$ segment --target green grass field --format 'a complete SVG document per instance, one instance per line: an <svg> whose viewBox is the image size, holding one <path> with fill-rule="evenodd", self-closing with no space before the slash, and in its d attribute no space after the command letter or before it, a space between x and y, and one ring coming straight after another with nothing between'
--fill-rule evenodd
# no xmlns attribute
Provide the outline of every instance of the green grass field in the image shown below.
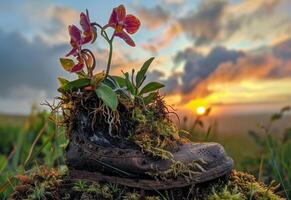
<svg viewBox="0 0 291 200"><path fill-rule="evenodd" d="M25 122L25 121L27 118L27 116L23 115L14 115L0 114L0 126L6 125L15 126L22 126Z"/></svg>
<svg viewBox="0 0 291 200"><path fill-rule="evenodd" d="M7 184L7 178L11 177L16 173L22 172L29 169L34 166L38 166L42 164L46 165L50 167L57 166L64 164L64 156L63 152L66 141L63 129L48 121L48 113L43 113L34 112L28 116L0 115L0 192L3 185ZM279 194L284 195L291 193L290 189L291 187L289 177L291 177L291 129L283 128L281 133L276 131L274 137L272 132L267 136L260 133L252 137L246 132L242 133L226 132L219 132L219 130L214 130L210 135L208 141L219 142L224 146L227 152L235 160L235 168L241 170L251 173L267 184L274 180L278 183L281 183ZM205 138L206 133L202 131L197 131L189 130L193 137L193 141L197 141L197 138ZM10 188L0 195L0 199L5 197L14 190Z"/></svg>

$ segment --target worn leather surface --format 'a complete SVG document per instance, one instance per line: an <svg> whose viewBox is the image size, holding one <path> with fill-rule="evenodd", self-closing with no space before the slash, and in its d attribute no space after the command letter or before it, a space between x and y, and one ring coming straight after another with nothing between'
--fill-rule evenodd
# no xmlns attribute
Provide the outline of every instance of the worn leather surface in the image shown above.
<svg viewBox="0 0 291 200"><path fill-rule="evenodd" d="M67 164L71 167L78 169L85 169L89 171L99 171L107 173L115 173L126 176L144 175L148 172L163 171L168 170L172 163L171 160L154 159L138 150L109 147L101 147L86 140L81 142L71 141L67 149ZM181 162L186 165L198 160L203 160L200 164L204 170L209 170L218 166L226 166L226 174L233 165L232 161L226 154L223 147L217 143L188 143L180 146L178 151L172 153L174 157L173 160Z"/></svg>
<svg viewBox="0 0 291 200"><path fill-rule="evenodd" d="M100 172L105 174L132 177L145 177L148 172L152 173L152 172L168 170L173 163L171 160L164 160L154 158L141 152L138 148L134 149L130 146L117 139L113 142L112 142L103 134L96 130L93 135L87 131L90 124L86 115L78 115L77 123L70 133L71 136L69 144L66 151L66 161L69 168L73 168L79 170L84 170L94 172ZM204 173L211 177L215 178L219 175L228 173L232 169L233 163L232 159L227 156L222 146L217 143L191 143L191 142L180 146L178 151L172 152L174 161L179 161L186 165L198 160L203 160L200 164L204 170L200 173Z"/></svg>

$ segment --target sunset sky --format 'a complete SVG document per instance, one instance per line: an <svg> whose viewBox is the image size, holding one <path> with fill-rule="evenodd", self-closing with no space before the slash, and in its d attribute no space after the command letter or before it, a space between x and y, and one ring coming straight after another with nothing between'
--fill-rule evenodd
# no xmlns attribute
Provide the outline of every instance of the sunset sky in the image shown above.
<svg viewBox="0 0 291 200"><path fill-rule="evenodd" d="M291 103L291 0L233 0L227 1L215 0L211 1L187 0L135 0L131 1L101 0L78 0L74 1L56 0L10 0L1 2L0 11L0 113L29 113L33 101L38 104L46 99L52 100L57 94L57 76L63 76L71 79L75 77L63 71L59 63L59 57L63 57L70 50L67 26L73 24L79 24L79 14L87 8L92 21L97 21L101 24L107 23L113 7L124 4L128 13L138 16L141 22L141 29L132 36L136 44L135 48L128 46L118 37L115 41L112 74L121 74L121 69L129 71L133 68L139 68L145 60L152 56L156 57L148 76L149 80L159 80L167 85L163 91L169 104L173 104L182 111L190 111L199 106L210 106L214 108L213 114L271 112ZM95 44L91 46L98 60L97 70L104 70L107 57L106 44L100 36Z"/></svg>

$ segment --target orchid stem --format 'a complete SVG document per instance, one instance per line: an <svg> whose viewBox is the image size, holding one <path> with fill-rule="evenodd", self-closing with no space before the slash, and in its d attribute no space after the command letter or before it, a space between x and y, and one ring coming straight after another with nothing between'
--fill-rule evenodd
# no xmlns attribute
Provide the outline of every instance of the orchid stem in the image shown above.
<svg viewBox="0 0 291 200"><path fill-rule="evenodd" d="M110 47L109 51L109 55L108 59L106 72L105 77L105 79L108 77L111 65L112 56L113 50L113 44L112 46L113 36L109 42L109 47Z"/></svg>
<svg viewBox="0 0 291 200"><path fill-rule="evenodd" d="M114 33L110 39L109 39L108 35L105 30L107 27L105 26L103 27L99 24L95 22L90 24L98 27L101 29L101 34L104 39L109 43L109 55L108 59L106 72L105 76L105 80L108 77L111 65L112 57L113 49L113 45Z"/></svg>

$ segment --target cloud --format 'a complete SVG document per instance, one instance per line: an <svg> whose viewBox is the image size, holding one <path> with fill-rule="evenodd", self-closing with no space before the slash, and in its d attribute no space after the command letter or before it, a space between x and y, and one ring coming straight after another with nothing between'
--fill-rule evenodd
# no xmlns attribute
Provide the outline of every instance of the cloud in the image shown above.
<svg viewBox="0 0 291 200"><path fill-rule="evenodd" d="M170 16L169 11L165 10L162 6L158 5L154 6L156 7L150 8L140 7L136 7L137 12L139 17L143 24L144 25L149 29L156 29L163 25L165 25L168 21Z"/></svg>
<svg viewBox="0 0 291 200"><path fill-rule="evenodd" d="M291 38L274 46L269 48L269 49L259 53L238 51L234 50L229 50L223 47L215 47L206 55L202 55L198 53L193 49L187 49L177 54L175 58L175 62L185 62L183 75L181 75L182 83L182 89L183 99L186 100L206 97L214 92L215 86L226 83L228 84L237 83L247 80L257 80L280 79L291 76L291 52L290 50Z"/></svg>
<svg viewBox="0 0 291 200"><path fill-rule="evenodd" d="M186 16L177 18L170 18L171 24L170 22L165 30L161 35L164 37L154 38L149 42L154 44L152 45L143 45L144 49L148 50L152 52L157 52L157 50L167 47L176 37L184 33L185 34L198 45L202 44L209 43L218 38L221 28L221 18L222 20L224 10L227 4L225 1L206 1L201 4L196 12L190 11Z"/></svg>
<svg viewBox="0 0 291 200"><path fill-rule="evenodd" d="M148 42L152 45L143 45L144 49L155 53L159 50L168 47L177 36L184 35L197 46L205 46L212 47L218 45L224 44L228 46L232 46L243 41L246 42L254 42L255 48L262 44L258 42L260 41L263 43L269 42L270 43L277 38L281 38L288 32L291 30L290 15L283 11L284 7L290 6L290 2L283 0L269 0L247 1L243 1L235 3L231 3L223 0L213 1L210 0L206 1L202 1L196 10L191 9L186 15L182 16L174 13L175 8L170 9L172 13L167 21L165 30L157 38L153 38Z"/></svg>
<svg viewBox="0 0 291 200"><path fill-rule="evenodd" d="M157 53L158 51L159 50L165 48L178 36L182 33L182 30L180 24L173 22L169 27L165 29L165 30L162 34L161 33L162 37L159 36L158 38L153 38L146 44L144 44L142 45L143 49L147 50L153 53Z"/></svg>
<svg viewBox="0 0 291 200"><path fill-rule="evenodd" d="M287 60L291 59L291 39L288 39L286 40L282 42L281 42L272 48L273 52L273 54L277 57L282 59Z"/></svg>
<svg viewBox="0 0 291 200"><path fill-rule="evenodd" d="M49 46L40 39L38 37L32 42L27 41L20 33L6 33L0 30L0 41L1 45L0 54L1 65L0 70L0 78L1 82L0 89L1 97L9 98L21 93L23 98L31 95L31 90L44 92L51 95L56 88L56 77L59 70L58 56L64 53L67 46L63 45ZM24 88L28 88L26 93Z"/></svg>
<svg viewBox="0 0 291 200"><path fill-rule="evenodd" d="M217 39L222 28L222 26L221 22L224 15L224 11L227 5L228 4L224 1L204 1L199 7L197 12L189 15L178 20L184 32L188 35L194 40L197 45L208 43L212 41Z"/></svg>
<svg viewBox="0 0 291 200"><path fill-rule="evenodd" d="M48 6L40 9L41 5L32 3L30 6L26 14L30 22L32 22L32 28L37 36L42 38L43 40L49 44L54 44L65 43L69 41L68 32L67 27L73 23L78 24L79 22L79 11L72 8L53 5Z"/></svg>
<svg viewBox="0 0 291 200"><path fill-rule="evenodd" d="M174 6L185 3L185 0L163 0L163 3L170 5L176 5Z"/></svg>
<svg viewBox="0 0 291 200"><path fill-rule="evenodd" d="M224 21L223 38L224 40L228 40L234 42L238 40L252 41L256 41L258 43L259 40L265 41L271 41L275 38L281 37L283 35L291 29L290 16L281 11L283 6L291 6L289 1L289 5L283 5L287 3L283 0L259 0L257 1L244 1L239 4L235 4L228 7L225 13ZM265 33L268 32L268 34Z"/></svg>
<svg viewBox="0 0 291 200"><path fill-rule="evenodd" d="M223 47L216 47L210 51L206 56L201 55L192 49L187 49L183 52L179 52L175 58L176 63L183 61L185 61L184 72L182 76L182 85L183 83L182 92L184 93L188 93L192 91L200 82L206 78L212 73L213 73L220 64L228 62L229 63L235 63L239 57L245 56L243 52L232 50L228 50Z"/></svg>
<svg viewBox="0 0 291 200"><path fill-rule="evenodd" d="M171 74L169 77L166 77L165 73L162 72L158 70L154 70L147 73L147 77L145 81L145 84L151 82L159 82L165 85L165 87L161 89L162 92L168 94L180 93L179 92L181 88L180 87L179 80L180 74L176 73Z"/></svg>

